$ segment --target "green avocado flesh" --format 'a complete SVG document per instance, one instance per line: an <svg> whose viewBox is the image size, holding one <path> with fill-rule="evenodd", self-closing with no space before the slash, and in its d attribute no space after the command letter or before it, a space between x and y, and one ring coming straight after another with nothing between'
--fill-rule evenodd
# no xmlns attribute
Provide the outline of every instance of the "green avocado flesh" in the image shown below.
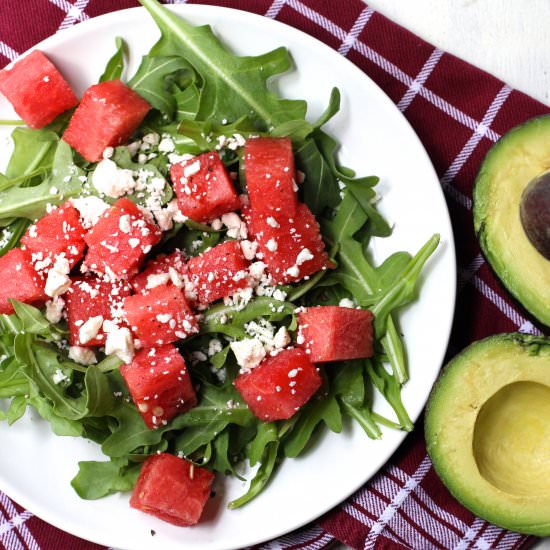
<svg viewBox="0 0 550 550"><path fill-rule="evenodd" d="M426 412L425 427L427 448L436 472L456 499L477 515L499 526L524 533L542 536L550 536L550 339L522 334L507 334L487 338L468 347L448 364L431 393Z"/></svg>
<svg viewBox="0 0 550 550"><path fill-rule="evenodd" d="M494 336L471 345L449 363L434 388L428 402L425 421L427 449L438 475L457 500L477 515L499 526L524 533L545 536L550 535L550 339L526 335L520 333Z"/></svg>
<svg viewBox="0 0 550 550"><path fill-rule="evenodd" d="M482 249L489 263L508 290L538 319L550 327L550 261L537 251L527 237L520 220L520 204L522 192L533 179L550 169L550 116L543 116L531 120L511 130L488 152L476 180L474 192L474 225Z"/></svg>

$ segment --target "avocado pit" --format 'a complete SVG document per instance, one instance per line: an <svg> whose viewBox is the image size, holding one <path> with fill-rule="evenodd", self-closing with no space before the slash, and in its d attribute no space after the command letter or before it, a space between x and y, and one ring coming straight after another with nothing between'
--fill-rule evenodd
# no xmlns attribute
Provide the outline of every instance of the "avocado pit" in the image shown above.
<svg viewBox="0 0 550 550"><path fill-rule="evenodd" d="M519 381L505 386L499 390L482 406L475 423L473 443L473 452L480 474L490 483L502 491L519 496L539 496L550 495L550 387L537 382L527 381Z"/></svg>
<svg viewBox="0 0 550 550"><path fill-rule="evenodd" d="M523 191L520 203L520 217L523 228L529 240L533 245L546 259L550 259L550 172L546 172L532 180Z"/></svg>

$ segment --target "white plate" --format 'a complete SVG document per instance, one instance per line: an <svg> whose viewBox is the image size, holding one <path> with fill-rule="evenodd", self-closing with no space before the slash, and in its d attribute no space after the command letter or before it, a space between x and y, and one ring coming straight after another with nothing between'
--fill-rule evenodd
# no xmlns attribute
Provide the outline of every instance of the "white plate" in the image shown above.
<svg viewBox="0 0 550 550"><path fill-rule="evenodd" d="M403 392L404 401L413 421L420 414L441 365L449 336L455 300L455 273L454 244L448 213L436 174L416 134L386 95L360 70L324 44L299 31L269 19L234 10L203 6L184 5L171 7L194 24L209 23L237 53L252 55L283 45L290 49L298 70L279 79L276 86L288 97L305 98L310 104L309 118L314 119L323 111L333 85L342 91L342 111L327 128L342 144L340 160L364 175L375 174L381 177L379 189L383 197L379 209L396 225L393 237L375 242L375 257L381 258L396 250L416 251L435 231L442 235L442 243L425 272L420 301L405 310L400 318L408 348L411 378ZM107 546L134 550L154 547L166 550L215 550L239 548L264 541L300 527L338 504L377 472L403 440L405 433L385 429L382 441L371 441L358 426L347 426L343 434L327 434L301 459L286 461L267 490L261 496L240 510L228 511L224 504L244 491L244 485L235 479L217 483L217 497L208 504L205 521L193 528L177 528L129 508L127 495L117 495L94 502L79 499L69 484L77 469L77 461L103 458L96 445L83 439L53 437L46 423L32 415L10 427L0 424L0 487L15 500L45 520L73 534ZM114 50L114 38L121 35L131 47L131 75L140 59L158 37L157 28L142 7L98 17L49 38L36 46L48 53L79 93L96 81ZM0 98L0 118L10 117L11 108ZM375 407L384 412L384 405L377 399Z"/></svg>

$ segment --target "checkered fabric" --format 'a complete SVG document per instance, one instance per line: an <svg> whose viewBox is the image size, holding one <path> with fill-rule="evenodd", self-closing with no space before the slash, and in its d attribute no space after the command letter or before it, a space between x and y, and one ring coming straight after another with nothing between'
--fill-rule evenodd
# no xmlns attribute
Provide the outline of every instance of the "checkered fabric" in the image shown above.
<svg viewBox="0 0 550 550"><path fill-rule="evenodd" d="M337 50L358 66L385 91L414 127L432 159L445 192L457 241L459 299L449 353L453 355L474 340L499 332L520 331L539 334L541 330L518 305L513 302L495 278L481 255L472 227L472 186L476 172L487 150L511 127L533 116L548 112L547 107L512 89L493 77L434 47L393 23L358 0L204 0L208 4L221 5L254 12L301 29ZM421 422L419 426L381 472L348 500L308 527L257 547L263 549L322 549L339 540L354 548L469 549L514 549L527 547L534 539L501 529L475 517L456 502L438 480L425 450ZM106 12L138 5L132 0L0 0L0 66L16 58L19 54L53 33ZM48 525L0 493L0 546L9 550L98 549L97 545L79 540Z"/></svg>

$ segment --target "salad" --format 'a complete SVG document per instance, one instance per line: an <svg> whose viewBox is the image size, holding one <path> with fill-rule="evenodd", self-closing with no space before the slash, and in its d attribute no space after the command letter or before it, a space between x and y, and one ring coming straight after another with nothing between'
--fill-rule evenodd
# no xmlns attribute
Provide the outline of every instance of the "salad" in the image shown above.
<svg viewBox="0 0 550 550"><path fill-rule="evenodd" d="M369 239L390 236L391 229L375 208L375 177L360 177L335 163L336 142L321 128L339 110L339 92L334 90L324 115L314 123L306 121L306 102L279 98L267 89L266 80L290 68L290 56L283 47L258 57L236 57L224 48L208 27L192 27L152 0L143 1L163 34L132 78L123 84L125 45L121 39L101 78L78 101L62 77L42 53L31 54L0 77L0 87L30 128L18 127L13 134L15 149L0 186L1 254L0 267L7 283L0 291L0 396L11 400L3 416L12 424L31 406L50 423L56 434L87 437L99 443L108 461L82 462L72 485L81 497L90 499L133 489L131 505L177 524L198 522L215 473L237 475L236 466L244 460L257 468L246 493L229 507L243 506L263 490L283 459L301 455L318 427L340 432L344 415L357 420L371 438L381 437L380 424L410 431L412 424L400 400L400 389L407 379L405 354L394 317L396 310L416 298L418 273L439 242L436 234L414 257L399 251L377 267L369 260ZM396 412L394 421L371 410L370 388L380 392ZM45 106L39 85L56 86ZM178 510L169 502L177 486Z"/></svg>

